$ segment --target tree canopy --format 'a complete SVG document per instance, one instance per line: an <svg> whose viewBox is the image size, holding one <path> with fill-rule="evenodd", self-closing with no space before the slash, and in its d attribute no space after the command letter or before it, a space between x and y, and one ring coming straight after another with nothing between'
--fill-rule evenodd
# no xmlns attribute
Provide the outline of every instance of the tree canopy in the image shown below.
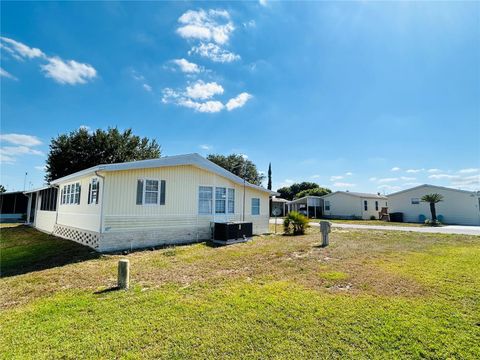
<svg viewBox="0 0 480 360"><path fill-rule="evenodd" d="M155 139L151 140L145 137L141 138L133 134L131 128L121 132L116 127L105 130L99 129L91 133L84 127L66 134L62 134L51 140L50 149L46 163L46 174L45 179L48 183L53 180L85 169L96 165L116 163L157 158L161 157L161 147L157 143Z"/></svg>
<svg viewBox="0 0 480 360"><path fill-rule="evenodd" d="M207 159L240 177L244 179L248 182L260 186L265 178L265 176L258 171L256 165L252 161L247 159L243 156L239 154L231 154L227 156L218 154L211 154L207 156Z"/></svg>
<svg viewBox="0 0 480 360"><path fill-rule="evenodd" d="M332 192L330 189L320 187L318 184L311 182L303 182L301 183L295 183L287 187L283 187L277 190L281 197L287 200L291 200L305 196L309 195L314 196L321 196Z"/></svg>

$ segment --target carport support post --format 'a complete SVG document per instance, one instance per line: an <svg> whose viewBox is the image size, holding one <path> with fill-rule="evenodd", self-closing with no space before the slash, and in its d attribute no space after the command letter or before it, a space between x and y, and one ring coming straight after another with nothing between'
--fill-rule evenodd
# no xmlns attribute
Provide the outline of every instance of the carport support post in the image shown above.
<svg viewBox="0 0 480 360"><path fill-rule="evenodd" d="M325 247L329 245L329 234L331 230L331 223L327 221L320 221L320 230L322 234L322 247Z"/></svg>
<svg viewBox="0 0 480 360"><path fill-rule="evenodd" d="M119 289L128 289L129 287L129 260L125 259L121 259L118 263L118 280L117 284Z"/></svg>

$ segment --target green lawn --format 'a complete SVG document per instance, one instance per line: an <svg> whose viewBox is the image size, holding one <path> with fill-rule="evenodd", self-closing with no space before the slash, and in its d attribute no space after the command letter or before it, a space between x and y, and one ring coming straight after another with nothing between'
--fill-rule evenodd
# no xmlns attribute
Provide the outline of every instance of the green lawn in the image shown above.
<svg viewBox="0 0 480 360"><path fill-rule="evenodd" d="M132 290L126 291L108 291L115 286L117 260L125 256L111 255L96 256L89 249L22 227L12 227L1 230L1 261L3 277L0 281L0 354L4 359L101 358L151 359L164 358L260 359L271 358L437 358L479 359L480 352L480 238L471 236L333 229L329 248L321 248L318 229L311 228L307 235L298 237L276 236L256 237L252 242L217 248L200 244L130 254Z"/></svg>

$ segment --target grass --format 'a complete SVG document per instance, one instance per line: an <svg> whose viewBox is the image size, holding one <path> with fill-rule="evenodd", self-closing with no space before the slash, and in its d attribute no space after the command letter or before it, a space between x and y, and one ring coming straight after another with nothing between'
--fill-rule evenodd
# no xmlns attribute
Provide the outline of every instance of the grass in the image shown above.
<svg viewBox="0 0 480 360"><path fill-rule="evenodd" d="M0 353L5 359L100 358L223 358L227 359L248 358L452 358L475 359L480 356L480 238L472 236L357 230L333 229L329 247L321 249L318 229L311 228L306 235L297 237L271 236L256 237L252 242L224 247L212 247L202 244L131 253L125 257L130 258L132 290L126 291L105 291L115 286L117 260L125 256L109 255L91 257L88 248L83 253L72 244L23 227L1 229L2 268L7 274L0 281ZM20 266L25 270L33 258L27 251L24 264L14 248L24 251L25 246L35 247L36 256L42 256L43 266L26 271L15 271ZM60 266L52 245L65 259Z"/></svg>

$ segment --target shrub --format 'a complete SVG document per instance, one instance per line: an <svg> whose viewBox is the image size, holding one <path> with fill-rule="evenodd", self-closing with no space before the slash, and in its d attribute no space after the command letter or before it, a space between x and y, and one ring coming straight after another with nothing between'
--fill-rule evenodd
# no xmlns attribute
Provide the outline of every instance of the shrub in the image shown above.
<svg viewBox="0 0 480 360"><path fill-rule="evenodd" d="M370 215L370 220L376 220L376 218L373 214L371 217Z"/></svg>
<svg viewBox="0 0 480 360"><path fill-rule="evenodd" d="M440 221L436 220L434 220L426 219L424 223L427 226L440 226L442 225Z"/></svg>
<svg viewBox="0 0 480 360"><path fill-rule="evenodd" d="M286 216L283 223L284 229L285 234L302 235L305 233L305 230L308 226L308 218L305 216L295 211L292 211Z"/></svg>

